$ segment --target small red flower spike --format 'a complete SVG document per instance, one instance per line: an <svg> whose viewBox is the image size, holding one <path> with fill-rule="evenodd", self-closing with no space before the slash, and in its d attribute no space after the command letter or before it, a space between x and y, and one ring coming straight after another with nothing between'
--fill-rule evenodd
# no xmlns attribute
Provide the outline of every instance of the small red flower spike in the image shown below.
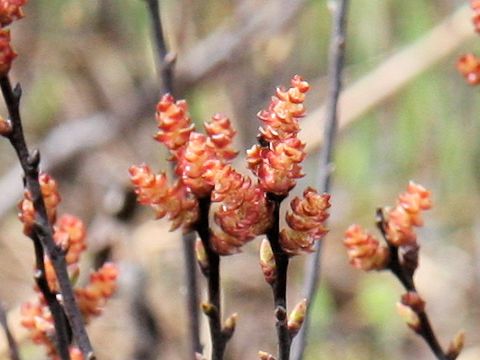
<svg viewBox="0 0 480 360"><path fill-rule="evenodd" d="M388 217L386 229L388 241L392 244L396 246L412 245L416 243L416 234L413 227L418 227L423 225L423 221L421 217L421 211L430 209L432 205L430 192L420 185L410 182L407 188L407 192L400 195L397 200L397 206L388 212Z"/></svg>
<svg viewBox="0 0 480 360"><path fill-rule="evenodd" d="M18 20L24 17L24 14L22 8L27 2L27 0L0 0L0 26L3 27L11 23L16 20Z"/></svg>
<svg viewBox="0 0 480 360"><path fill-rule="evenodd" d="M0 32L0 76L6 76L10 70L13 61L17 55L11 46L10 39L10 31L5 29L1 29Z"/></svg>
<svg viewBox="0 0 480 360"><path fill-rule="evenodd" d="M329 215L328 212L330 195L327 194L319 195L315 189L308 187L303 194L303 199L296 197L291 201L291 210L286 213L286 219L288 227L281 230L280 235L280 243L284 251L291 255L296 255L302 252L309 252L313 251L314 244L325 235L328 231L324 224Z"/></svg>
<svg viewBox="0 0 480 360"><path fill-rule="evenodd" d="M470 3L472 9L474 13L472 17L472 22L477 33L480 33L480 1L478 0L471 0Z"/></svg>
<svg viewBox="0 0 480 360"><path fill-rule="evenodd" d="M168 182L165 174L154 174L148 165L143 164L139 166L131 166L129 170L131 181L135 188L138 202L143 205L150 205L156 212L157 218L162 218L166 216L172 221L172 225L171 230L174 230L181 226L186 230L195 222L198 216L198 202L187 190L182 182L178 181L171 187L168 186Z"/></svg>
<svg viewBox="0 0 480 360"><path fill-rule="evenodd" d="M170 151L174 152L185 145L189 139L191 133L194 129L188 110L187 104L185 100L176 101L172 95L166 93L161 99L157 105L157 110L156 117L159 130L155 137L156 140L164 144Z"/></svg>
<svg viewBox="0 0 480 360"><path fill-rule="evenodd" d="M226 116L219 114L215 114L211 119L211 121L204 123L205 130L208 136L210 141L213 145L215 147L216 155L219 159L224 161L226 163L230 161L236 157L239 151L235 151L231 146L232 146L233 139L237 132L234 130L230 121Z"/></svg>
<svg viewBox="0 0 480 360"><path fill-rule="evenodd" d="M183 182L196 197L201 198L210 195L214 185L205 178L207 170L218 168L219 162L215 148L206 135L194 132L192 132L183 152L181 156L178 157L177 170L177 175L181 176Z"/></svg>
<svg viewBox="0 0 480 360"><path fill-rule="evenodd" d="M260 128L261 137L267 142L271 142L296 136L300 129L298 119L305 115L304 102L306 92L309 90L309 84L305 81L299 75L295 75L291 81L292 88L287 89L277 88L275 97L274 95L267 110L260 111L257 116L264 126Z"/></svg>
<svg viewBox="0 0 480 360"><path fill-rule="evenodd" d="M367 271L384 269L389 259L389 251L387 247L380 245L378 240L358 225L351 225L347 230L345 234L344 245L346 246L350 264L355 268Z"/></svg>
<svg viewBox="0 0 480 360"><path fill-rule="evenodd" d="M262 234L268 227L270 223L270 210L268 207L264 191L260 187L253 183L250 178L242 175L236 171L229 165L225 165L222 169L217 171L214 179L215 187L211 195L212 202L217 202L221 204L214 213L214 217L215 221L227 235L220 235L218 232L214 238L218 240L218 246L215 246L217 250L223 248L222 252L235 253L239 247L251 240L256 236ZM227 244L233 248L229 250L226 249Z"/></svg>
<svg viewBox="0 0 480 360"><path fill-rule="evenodd" d="M256 145L247 151L248 167L258 178L263 189L267 192L281 196L285 196L296 185L296 179L303 177L301 163L306 155L304 150L305 146L297 137L299 129L298 118L303 117L305 113L303 102L310 85L297 75L292 80L292 86L289 90L277 89L277 94L273 97L268 110L261 111L258 116L264 126L260 128L260 135L261 145Z"/></svg>
<svg viewBox="0 0 480 360"><path fill-rule="evenodd" d="M478 85L480 82L480 59L475 54L470 53L462 56L458 59L457 66L458 71L464 76L467 82L471 85Z"/></svg>
<svg viewBox="0 0 480 360"><path fill-rule="evenodd" d="M118 275L118 268L112 263L105 263L101 268L91 274L89 282L84 288L76 288L75 293L76 299L81 312L84 317L85 321L88 321L91 317L99 315L103 306L106 302L113 294L116 288L116 282Z"/></svg>
<svg viewBox="0 0 480 360"><path fill-rule="evenodd" d="M87 248L86 239L86 231L85 226L80 219L72 215L64 214L57 221L54 228L54 239L57 245L66 251L66 261L68 265L70 265L78 263L81 253Z"/></svg>
<svg viewBox="0 0 480 360"><path fill-rule="evenodd" d="M55 223L56 217L57 207L61 200L56 181L49 175L45 173L40 173L39 178L40 186L49 220L51 223ZM19 214L18 213L19 218L24 225L24 234L28 235L30 234L35 221L35 211L33 205L33 201L29 192L25 190L24 195L24 199L18 204Z"/></svg>

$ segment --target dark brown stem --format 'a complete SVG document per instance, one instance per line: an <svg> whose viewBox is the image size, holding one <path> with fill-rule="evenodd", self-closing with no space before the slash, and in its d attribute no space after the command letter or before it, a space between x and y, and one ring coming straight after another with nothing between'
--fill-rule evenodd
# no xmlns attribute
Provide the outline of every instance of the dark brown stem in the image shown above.
<svg viewBox="0 0 480 360"><path fill-rule="evenodd" d="M339 97L342 87L342 78L344 65L347 21L347 16L349 4L349 0L338 0L333 3L334 9L329 54L329 91L327 97L324 143L320 156L318 187L323 192L329 192L330 188L332 167L332 158L338 125L338 103ZM308 332L310 321L311 304L314 300L319 284L320 275L322 242L318 240L315 245L315 252L309 257L306 268L306 273L304 285L304 290L307 301L307 306L305 318L303 325L293 344L293 360L299 360L303 359L305 349L307 341Z"/></svg>
<svg viewBox="0 0 480 360"><path fill-rule="evenodd" d="M25 185L31 195L36 215L36 225L33 230L36 236L40 241L44 250L51 260L57 277L63 301L63 305L69 321L76 343L87 360L95 359L92 347L86 331L82 316L76 303L69 277L66 263L63 251L55 243L53 239L53 231L52 226L49 222L42 194L38 177L38 169L40 158L38 151L30 153L26 144L21 121L19 105L21 96L21 88L18 84L13 90L8 76L2 76L0 79L0 85L2 92L9 114L12 127L12 131L6 135L15 150L24 173Z"/></svg>
<svg viewBox="0 0 480 360"><path fill-rule="evenodd" d="M198 286L196 265L195 252L194 248L195 244L194 232L189 234L184 234L182 238L186 285L187 293L187 307L189 326L189 330L190 348L191 352L190 357L194 358L196 353L202 353L202 346L200 340L200 332L198 304L199 304L198 295ZM155 45L158 73L161 79L162 87L161 94L169 93L175 97L174 84L174 68L175 58L169 51L165 39L164 31L161 16L161 9L159 0L146 0L152 25L152 31Z"/></svg>
<svg viewBox="0 0 480 360"><path fill-rule="evenodd" d="M0 324L2 327L6 336L9 348L9 355L11 360L19 360L21 359L19 353L17 343L14 338L12 334L8 325L6 313L1 303L0 304Z"/></svg>
<svg viewBox="0 0 480 360"><path fill-rule="evenodd" d="M208 271L203 273L207 279L208 285L208 301L205 312L209 319L209 325L212 344L212 360L223 360L227 342L231 338L232 333L228 331L224 331L222 327L221 291L220 278L220 257L213 249L211 245L209 223L210 197L199 198L199 210L200 216L196 228L196 230L200 237L206 253L208 265Z"/></svg>
<svg viewBox="0 0 480 360"><path fill-rule="evenodd" d="M152 24L152 28L157 55L158 73L160 74L162 81L162 93L166 93L168 92L174 95L174 78L173 67L175 60L173 54L168 52L164 34L160 11L160 7L159 0L145 0L147 3Z"/></svg>
<svg viewBox="0 0 480 360"><path fill-rule="evenodd" d="M390 254L389 261L386 267L398 280L408 292L413 292L418 294L413 277L414 271L409 271L405 262L403 264L400 260L399 248L393 245L389 240L387 232L387 222L384 216L382 209L377 209L376 219L377 226L388 245ZM451 360L442 348L432 327L430 321L426 312L424 310L416 312L420 321L419 327L415 329L416 333L424 339L438 360ZM414 248L418 251L418 245Z"/></svg>
<svg viewBox="0 0 480 360"><path fill-rule="evenodd" d="M70 360L69 346L71 342L71 337L72 335L69 323L63 308L59 302L56 293L51 291L46 277L44 249L34 230L31 236L34 245L36 264L35 281L45 300L53 318L56 337L56 345L58 354L62 360Z"/></svg>
<svg viewBox="0 0 480 360"><path fill-rule="evenodd" d="M273 208L272 216L273 222L266 234L274 255L276 267L276 277L272 285L276 323L278 350L278 360L289 360L292 337L288 329L287 322L287 302L286 298L287 286L287 279L289 260L289 256L281 247L279 239L279 230L280 208L281 203L285 197L269 193L267 196Z"/></svg>

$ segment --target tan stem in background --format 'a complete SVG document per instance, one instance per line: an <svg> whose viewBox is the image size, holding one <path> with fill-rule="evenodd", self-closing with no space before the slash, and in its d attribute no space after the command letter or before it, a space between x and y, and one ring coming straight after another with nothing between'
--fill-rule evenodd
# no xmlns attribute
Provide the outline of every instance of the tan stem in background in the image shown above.
<svg viewBox="0 0 480 360"><path fill-rule="evenodd" d="M422 37L393 55L368 74L347 87L340 97L339 106L339 129L343 129L351 123L402 89L418 76L443 59L456 51L460 45L475 35L471 21L471 9L467 6L463 6ZM307 143L307 151L311 152L321 145L326 107L323 105L319 108L309 113L302 126L301 139Z"/></svg>

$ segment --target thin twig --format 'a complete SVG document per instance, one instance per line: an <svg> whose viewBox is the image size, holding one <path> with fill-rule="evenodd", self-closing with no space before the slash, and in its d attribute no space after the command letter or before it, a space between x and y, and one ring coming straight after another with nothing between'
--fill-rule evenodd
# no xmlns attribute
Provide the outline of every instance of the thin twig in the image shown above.
<svg viewBox="0 0 480 360"><path fill-rule="evenodd" d="M69 346L71 342L71 329L67 318L63 308L57 298L57 294L50 289L46 275L45 262L44 260L45 256L42 244L35 231L34 230L30 236L34 245L36 264L35 280L37 285L43 296L53 318L56 338L55 337L57 351L62 360L70 360Z"/></svg>
<svg viewBox="0 0 480 360"><path fill-rule="evenodd" d="M20 109L21 88L19 84L13 90L8 75L0 77L0 86L8 110L12 128L11 132L6 135L17 154L20 163L24 172L25 186L31 195L36 215L36 223L33 230L40 241L44 249L51 260L57 277L63 301L65 311L67 315L76 342L86 359L91 360L95 359L92 347L86 331L83 319L76 302L67 269L64 253L62 249L56 245L53 236L53 230L52 226L49 222L42 194L38 177L38 169L40 158L39 152L37 151L30 153L26 143L21 122Z"/></svg>
<svg viewBox="0 0 480 360"><path fill-rule="evenodd" d="M152 28L155 41L155 46L157 51L158 72L162 80L162 93L168 93L174 95L174 78L173 67L175 58L172 54L168 52L161 18L159 0L145 0L147 3L152 23Z"/></svg>
<svg viewBox="0 0 480 360"><path fill-rule="evenodd" d="M8 325L6 313L4 308L0 302L0 324L2 327L6 336L9 347L9 355L11 360L20 360L20 357L17 344L12 334Z"/></svg>
<svg viewBox="0 0 480 360"><path fill-rule="evenodd" d="M184 264L186 282L187 300L187 310L189 325L189 330L191 358L194 358L196 353L202 353L202 346L200 340L199 307L197 274L195 252L194 248L195 242L195 237L193 232L182 236ZM157 52L158 72L161 77L162 85L162 93L169 93L174 95L174 73L173 69L175 57L169 53L165 39L161 17L159 0L146 0L148 5Z"/></svg>
<svg viewBox="0 0 480 360"><path fill-rule="evenodd" d="M420 297L416 288L413 276L418 264L418 256L419 246L417 245L411 248L414 253L414 265L410 264L404 253L403 258L403 264L400 260L399 247L392 245L388 238L387 227L387 221L382 209L377 209L377 216L376 224L387 244L389 249L389 261L386 267L397 279L402 285L408 293L414 293ZM450 356L443 350L432 327L427 312L423 309L415 311L419 320L419 324L414 331L424 339L438 360L452 360Z"/></svg>
<svg viewBox="0 0 480 360"><path fill-rule="evenodd" d="M287 325L287 301L286 297L287 287L287 279L289 260L289 256L282 248L280 244L279 232L280 212L280 207L281 203L285 197L281 197L268 193L267 197L273 206L272 218L273 222L266 234L274 255L276 270L276 276L272 286L276 322L278 353L278 360L290 360L290 350L292 342L292 336Z"/></svg>
<svg viewBox="0 0 480 360"><path fill-rule="evenodd" d="M209 225L209 214L211 202L209 196L199 199L199 219L196 226L196 230L201 240L206 253L208 265L208 270L203 272L208 284L208 303L204 304L204 311L209 319L210 334L212 345L212 351L211 360L223 360L226 344L232 335L232 331L225 331L222 327L222 319L220 273L220 257L212 247L211 240L211 235Z"/></svg>
<svg viewBox="0 0 480 360"><path fill-rule="evenodd" d="M344 65L346 34L347 16L349 0L337 0L333 6L333 19L329 55L329 91L327 99L325 127L323 148L320 155L318 186L322 192L329 192L330 188L332 167L332 158L338 125L338 113L337 109L339 97L342 86L342 77ZM293 356L294 360L301 360L305 350L310 322L311 305L314 300L319 283L320 273L321 241L317 241L315 245L315 253L308 258L305 279L305 296L307 300L307 308L304 323L295 341Z"/></svg>

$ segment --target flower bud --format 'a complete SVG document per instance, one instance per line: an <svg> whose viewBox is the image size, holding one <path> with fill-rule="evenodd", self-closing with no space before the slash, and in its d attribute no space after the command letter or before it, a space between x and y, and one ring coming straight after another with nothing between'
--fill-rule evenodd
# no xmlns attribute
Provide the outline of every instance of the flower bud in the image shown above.
<svg viewBox="0 0 480 360"><path fill-rule="evenodd" d="M195 248L196 258L201 270L204 274L208 273L209 267L209 265L206 251L204 246L200 238L197 238L195 242Z"/></svg>
<svg viewBox="0 0 480 360"><path fill-rule="evenodd" d="M194 128L188 111L188 107L185 100L176 101L170 94L166 94L161 99L157 105L157 110L156 119L159 130L155 137L156 140L162 143L170 150L174 152L186 144Z"/></svg>
<svg viewBox="0 0 480 360"><path fill-rule="evenodd" d="M399 302L399 303L396 304L398 314L403 318L407 325L411 328L417 333L420 329L420 325L421 325L419 316L418 315L412 308Z"/></svg>
<svg viewBox="0 0 480 360"><path fill-rule="evenodd" d="M3 27L10 24L15 20L18 20L24 17L22 6L26 5L27 0L0 0L0 26Z"/></svg>
<svg viewBox="0 0 480 360"><path fill-rule="evenodd" d="M388 262L389 256L389 251L387 247L380 245L378 240L359 225L354 224L349 227L345 233L344 244L347 249L350 264L355 268L367 271L384 269Z"/></svg>
<svg viewBox="0 0 480 360"><path fill-rule="evenodd" d="M447 358L451 360L455 360L461 352L463 349L465 341L465 332L462 330L456 334L454 338L449 345L447 352Z"/></svg>
<svg viewBox="0 0 480 360"><path fill-rule="evenodd" d="M13 61L17 55L11 46L10 41L10 31L5 29L1 29L0 32L0 76L6 76L10 69Z"/></svg>
<svg viewBox="0 0 480 360"><path fill-rule="evenodd" d="M214 316L217 315L218 311L218 310L214 304L205 302L201 304L201 308L204 314L210 317L210 316Z"/></svg>
<svg viewBox="0 0 480 360"><path fill-rule="evenodd" d="M88 321L91 317L99 315L108 298L112 296L116 289L116 285L118 276L118 268L112 263L105 263L101 268L91 274L88 283L84 288L75 288L75 294L79 309L84 317L85 321Z"/></svg>
<svg viewBox="0 0 480 360"><path fill-rule="evenodd" d="M277 274L276 268L276 264L273 252L269 242L265 237L261 243L260 250L259 255L260 253L260 263L261 269L264 275L265 281L270 284L272 284L275 282Z"/></svg>
<svg viewBox="0 0 480 360"><path fill-rule="evenodd" d="M288 318L288 328L291 335L291 336L295 336L297 334L301 327L304 321L306 313L307 307L307 299L303 299L297 304L290 314Z"/></svg>
<svg viewBox="0 0 480 360"><path fill-rule="evenodd" d="M419 295L419 294L413 291L409 291L401 297L401 303L413 309L416 313L420 313L425 311L425 302Z"/></svg>
<svg viewBox="0 0 480 360"><path fill-rule="evenodd" d="M225 320L223 329L222 330L225 335L230 336L232 335L235 330L238 317L238 315L239 314L235 313L231 315Z"/></svg>
<svg viewBox="0 0 480 360"><path fill-rule="evenodd" d="M331 195L325 194L320 194L314 189L309 187L304 191L302 200L297 196L290 202L291 210L286 213L286 220L288 227L281 230L280 235L280 243L283 250L291 255L295 255L304 252L312 252L314 248L315 242L320 240L328 231L324 223L329 216L328 209L330 206L329 200Z"/></svg>
<svg viewBox="0 0 480 360"><path fill-rule="evenodd" d="M388 217L386 229L388 242L395 246L416 245L416 235L414 227L418 227L423 225L423 221L421 215L422 211L430 209L432 205L431 197L431 193L422 186L411 181L409 184L405 193L399 195L396 206L388 212Z"/></svg>
<svg viewBox="0 0 480 360"><path fill-rule="evenodd" d="M276 358L272 355L269 353L263 351L259 351L258 354L260 360L276 360Z"/></svg>
<svg viewBox="0 0 480 360"><path fill-rule="evenodd" d="M12 129L12 125L11 121L0 116L0 135L4 136L8 136L11 133Z"/></svg>

